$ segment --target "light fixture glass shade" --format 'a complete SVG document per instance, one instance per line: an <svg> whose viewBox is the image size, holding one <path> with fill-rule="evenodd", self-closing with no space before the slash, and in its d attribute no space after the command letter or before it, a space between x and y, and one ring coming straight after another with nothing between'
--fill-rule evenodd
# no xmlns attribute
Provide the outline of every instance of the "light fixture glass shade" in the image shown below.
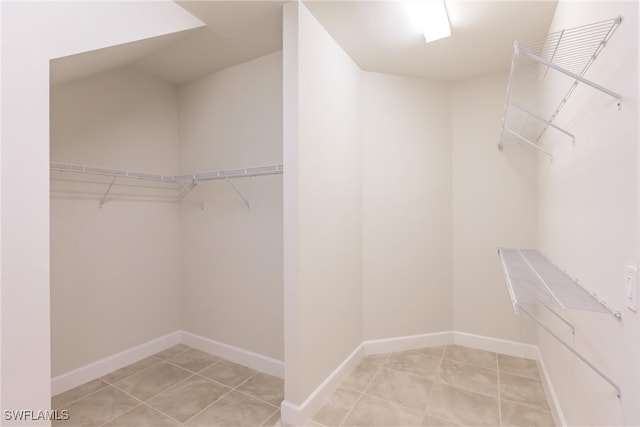
<svg viewBox="0 0 640 427"><path fill-rule="evenodd" d="M413 0L404 2L405 8L412 21L417 29L422 32L427 43L451 36L451 28L446 7L444 0Z"/></svg>

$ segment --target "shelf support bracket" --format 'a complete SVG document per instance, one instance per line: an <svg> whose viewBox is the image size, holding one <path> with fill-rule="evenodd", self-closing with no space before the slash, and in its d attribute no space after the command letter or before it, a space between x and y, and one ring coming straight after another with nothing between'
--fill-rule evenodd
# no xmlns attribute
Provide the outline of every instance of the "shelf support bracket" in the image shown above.
<svg viewBox="0 0 640 427"><path fill-rule="evenodd" d="M178 181L181 187L182 187L182 191L178 198L178 201L181 201L189 195L191 194L193 189L197 186L198 182L194 179L189 186L185 185L182 181Z"/></svg>
<svg viewBox="0 0 640 427"><path fill-rule="evenodd" d="M573 143L575 144L575 136L562 128L556 125L551 121L547 120L536 114L513 102L510 102L510 105L521 111L525 113L529 116L534 118L557 130L571 138Z"/></svg>
<svg viewBox="0 0 640 427"><path fill-rule="evenodd" d="M99 203L99 208L102 208L104 204L106 201L106 199L114 184L117 178L118 177L114 176L108 187Z"/></svg>
<svg viewBox="0 0 640 427"><path fill-rule="evenodd" d="M618 399L622 398L621 397L621 390L619 386L581 354L572 346L566 342L549 328L541 322L541 320L536 317L525 308L523 306L519 305L520 310L526 314L535 322L561 344L570 351L584 363L589 367L608 383L616 390Z"/></svg>
<svg viewBox="0 0 640 427"><path fill-rule="evenodd" d="M542 306L555 316L561 321L567 325L571 330L572 335L575 335L575 329L573 325L563 317L551 308L548 306L543 304Z"/></svg>
<svg viewBox="0 0 640 427"><path fill-rule="evenodd" d="M238 195L244 202L248 210L249 209L251 208L250 202L247 199L239 190L229 179L230 178L226 177L225 176L224 181L228 183L230 186Z"/></svg>
<svg viewBox="0 0 640 427"><path fill-rule="evenodd" d="M516 132L506 127L503 130L511 134L522 141L528 144L547 155L552 159L553 157L551 153L547 151L542 148L537 144L524 137Z"/></svg>

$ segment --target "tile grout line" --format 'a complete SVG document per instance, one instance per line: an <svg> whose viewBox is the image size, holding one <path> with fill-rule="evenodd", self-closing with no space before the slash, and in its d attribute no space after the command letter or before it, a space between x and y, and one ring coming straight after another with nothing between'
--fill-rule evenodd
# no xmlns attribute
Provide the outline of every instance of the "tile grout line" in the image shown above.
<svg viewBox="0 0 640 427"><path fill-rule="evenodd" d="M160 411L150 405L146 404L146 402L112 384L110 384L110 388L111 387L118 391L139 402L139 404L133 408L123 413L108 420L101 424L101 427L108 423L134 410L143 405L148 407L159 412L163 415L167 416L173 420L180 422L167 415L162 411ZM155 395L151 397L149 398L155 397Z"/></svg>
<svg viewBox="0 0 640 427"><path fill-rule="evenodd" d="M156 411L183 426L184 424L165 412L147 403L148 401L173 388L193 377L197 375L206 379L206 377L201 376L197 373L177 365L168 359L163 359L154 355L149 357L156 357L159 361L159 362L132 374L117 381L118 382L148 370L158 365L163 362L165 362L170 365L181 369L191 374L187 377L161 390L157 393L147 398L146 401L142 400L122 389L114 383L108 384L115 389L140 402L144 405ZM138 405L130 410L104 423L103 425L137 408L142 405ZM175 357L187 352L192 348L188 348L183 351L171 357ZM212 366L220 361L219 359L201 370L207 369L210 366Z"/></svg>
<svg viewBox="0 0 640 427"><path fill-rule="evenodd" d="M364 389L358 394L360 394L354 403L351 407L347 412L339 424L341 426L343 426L345 421L347 420L349 416L353 411L364 395L364 391L366 391L383 367L384 362L389 358L390 352L382 363L383 364L379 364L377 369L375 373L368 382Z"/></svg>
<svg viewBox="0 0 640 427"><path fill-rule="evenodd" d="M204 408L197 412L192 416L183 422L183 423L180 424L184 426L189 422L191 421L218 402L231 393L235 389L231 389L212 402L204 407Z"/></svg>
<svg viewBox="0 0 640 427"><path fill-rule="evenodd" d="M111 386L111 384L98 378L98 380L102 381L105 385L102 387L94 391L84 394L80 397L65 404L53 409L61 409L66 408L71 405L97 393L104 390L105 389L110 386ZM59 395L63 393L58 394Z"/></svg>
<svg viewBox="0 0 640 427"><path fill-rule="evenodd" d="M217 360L209 364L197 371L179 365L171 359L181 355L193 349L187 346L186 349L167 358L158 357L157 353L148 357L152 357L157 360L151 365L133 372L113 382L104 379L103 377L109 375L117 370L96 379L102 383L102 387L92 392L82 395L78 398L60 406L61 409L83 400L95 394L110 388L122 393L137 402L139 403L134 407L105 421L101 426L103 426L128 413L143 406L152 410L183 426L232 392L235 391L249 398L254 399L273 408L273 412L262 422L261 426L272 418L279 410L278 406L260 398L238 389L240 387L256 376L258 372L254 370L252 374L233 387L227 385L201 374L206 369L217 364L226 359L220 358L216 356ZM229 389L218 398L189 418L185 422L181 422L162 410L151 405L148 401L171 389L172 389L196 376ZM127 379L144 372L163 363L161 362L166 362L166 364L182 370L189 374L187 377L161 390L157 393L144 400L133 395L116 384ZM119 369L124 369L129 365Z"/></svg>
<svg viewBox="0 0 640 427"><path fill-rule="evenodd" d="M447 344L444 349L441 358L440 363L436 371L436 374L432 386L431 390L429 394L426 406L424 410L423 419L430 413L430 407L434 390L438 382L439 374L442 368L444 362L445 356L448 346Z"/></svg>
<svg viewBox="0 0 640 427"><path fill-rule="evenodd" d="M260 425L260 427L264 427L265 423L267 423L279 410L277 407L276 410L267 417Z"/></svg>

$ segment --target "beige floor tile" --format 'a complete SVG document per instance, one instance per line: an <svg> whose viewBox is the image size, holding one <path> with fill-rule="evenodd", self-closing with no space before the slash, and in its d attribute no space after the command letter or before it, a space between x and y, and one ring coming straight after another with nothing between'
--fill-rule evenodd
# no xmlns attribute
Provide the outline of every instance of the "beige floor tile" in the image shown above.
<svg viewBox="0 0 640 427"><path fill-rule="evenodd" d="M363 360L349 375L341 384L341 388L347 389L359 392L363 392L380 368L380 365L368 360Z"/></svg>
<svg viewBox="0 0 640 427"><path fill-rule="evenodd" d="M282 379L262 373L257 373L235 389L237 390L267 402L279 408L284 398L284 382Z"/></svg>
<svg viewBox="0 0 640 427"><path fill-rule="evenodd" d="M138 373L130 376L116 383L115 386L137 398L144 401L192 375L192 373L163 361L152 367Z"/></svg>
<svg viewBox="0 0 640 427"><path fill-rule="evenodd" d="M422 412L403 407L388 401L365 395L363 395L342 425L347 426L410 426L419 426L422 422Z"/></svg>
<svg viewBox="0 0 640 427"><path fill-rule="evenodd" d="M193 376L164 391L147 401L148 404L159 410L182 423L185 422L214 402L229 392L232 389L194 374Z"/></svg>
<svg viewBox="0 0 640 427"><path fill-rule="evenodd" d="M129 376L148 368L157 364L162 361L158 357L151 356L134 363L110 373L110 374L103 376L101 379L111 384L113 384Z"/></svg>
<svg viewBox="0 0 640 427"><path fill-rule="evenodd" d="M500 395L501 399L527 406L540 410L549 411L549 407L543 387L540 381L512 375L500 373L499 377Z"/></svg>
<svg viewBox="0 0 640 427"><path fill-rule="evenodd" d="M457 388L444 384L435 384L429 404L429 413L436 417L459 425L482 426L499 426L498 402L497 399L487 396Z"/></svg>
<svg viewBox="0 0 640 427"><path fill-rule="evenodd" d="M433 415L428 412L423 418L422 426L427 427L460 427L460 425L454 423L449 421L444 420Z"/></svg>
<svg viewBox="0 0 640 427"><path fill-rule="evenodd" d="M452 386L498 398L498 376L497 371L481 368L471 364L450 359L444 359L438 377L438 381Z"/></svg>
<svg viewBox="0 0 640 427"><path fill-rule="evenodd" d="M528 359L499 354L498 355L498 368L500 372L529 378L539 380L540 378L537 363L535 360Z"/></svg>
<svg viewBox="0 0 640 427"><path fill-rule="evenodd" d="M221 360L220 358L199 350L194 349L190 349L168 359L168 361L192 372L198 372Z"/></svg>
<svg viewBox="0 0 640 427"><path fill-rule="evenodd" d="M191 427L204 427L227 426L234 427L249 426L253 427L262 425L266 421L273 415L276 410L273 406L239 392L232 391L185 424Z"/></svg>
<svg viewBox="0 0 640 427"><path fill-rule="evenodd" d="M99 379L96 379L57 395L53 396L52 399L51 405L53 409L57 409L67 405L77 400L104 388L109 385Z"/></svg>
<svg viewBox="0 0 640 427"><path fill-rule="evenodd" d="M286 425L282 423L280 418L281 418L280 410L276 410L272 416L266 421L263 423L261 427L287 427Z"/></svg>
<svg viewBox="0 0 640 427"><path fill-rule="evenodd" d="M436 378L437 372L442 361L442 357L417 351L404 351L406 352L393 353L390 355L384 364L385 367L406 372L432 380Z"/></svg>
<svg viewBox="0 0 640 427"><path fill-rule="evenodd" d="M384 353L382 354L375 354L364 356L363 361L366 363L371 363L379 365L381 365L385 362L388 357L390 353Z"/></svg>
<svg viewBox="0 0 640 427"><path fill-rule="evenodd" d="M446 346L436 346L432 347L427 347L414 350L423 353L441 357L443 356L446 349Z"/></svg>
<svg viewBox="0 0 640 427"><path fill-rule="evenodd" d="M192 348L183 344L179 344L171 347L165 350L154 355L154 356L159 358L162 359L168 359L188 350Z"/></svg>
<svg viewBox="0 0 640 427"><path fill-rule="evenodd" d="M381 398L406 407L420 411L425 411L430 393L433 385L431 381L405 372L383 368L376 375L369 386L364 393L372 396Z"/></svg>
<svg viewBox="0 0 640 427"><path fill-rule="evenodd" d="M62 426L66 427L77 426L99 426L127 412L140 405L140 402L111 386L109 386L101 390L71 404L65 408L69 413L69 419L64 421L54 422L53 426Z"/></svg>
<svg viewBox="0 0 640 427"><path fill-rule="evenodd" d="M451 345L446 348L444 355L445 358L455 360L472 364L483 368L495 370L497 369L497 357L496 353L455 345Z"/></svg>
<svg viewBox="0 0 640 427"><path fill-rule="evenodd" d="M330 396L328 400L312 418L313 421L325 426L339 426L345 418L360 396L360 393L351 390L343 389L338 389Z"/></svg>
<svg viewBox="0 0 640 427"><path fill-rule="evenodd" d="M501 401L501 426L506 427L516 426L523 427L549 427L555 425L552 414L548 411L543 411L505 401Z"/></svg>
<svg viewBox="0 0 640 427"><path fill-rule="evenodd" d="M145 405L140 405L140 406L103 425L103 427L179 427L180 423L153 409Z"/></svg>
<svg viewBox="0 0 640 427"><path fill-rule="evenodd" d="M218 362L200 372L200 374L233 388L237 386L256 373L256 371L248 367L224 360Z"/></svg>

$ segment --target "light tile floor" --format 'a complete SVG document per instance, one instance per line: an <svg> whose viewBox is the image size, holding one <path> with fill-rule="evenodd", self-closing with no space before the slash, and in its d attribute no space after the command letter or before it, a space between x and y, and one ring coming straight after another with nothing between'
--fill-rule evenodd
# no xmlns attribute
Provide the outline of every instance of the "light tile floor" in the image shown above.
<svg viewBox="0 0 640 427"><path fill-rule="evenodd" d="M312 418L311 425L332 426L553 426L554 422L539 375L536 361L452 345L366 357L346 379L328 401Z"/></svg>
<svg viewBox="0 0 640 427"><path fill-rule="evenodd" d="M88 426L93 427L173 427L177 426L200 427L225 426L276 426L280 417L279 407L284 395L283 380L219 358L183 345L177 345L164 351L56 396L52 398L52 409L68 410L69 419L52 422L54 427Z"/></svg>
<svg viewBox="0 0 640 427"><path fill-rule="evenodd" d="M313 426L554 426L553 420L541 382L535 361L452 345L380 355L367 356L307 424ZM52 398L52 408L69 410L70 420L53 422L54 427L89 426L95 427L146 426L163 427L186 426L190 427L237 426L281 426L279 407L284 395L282 380L182 345L178 345Z"/></svg>

